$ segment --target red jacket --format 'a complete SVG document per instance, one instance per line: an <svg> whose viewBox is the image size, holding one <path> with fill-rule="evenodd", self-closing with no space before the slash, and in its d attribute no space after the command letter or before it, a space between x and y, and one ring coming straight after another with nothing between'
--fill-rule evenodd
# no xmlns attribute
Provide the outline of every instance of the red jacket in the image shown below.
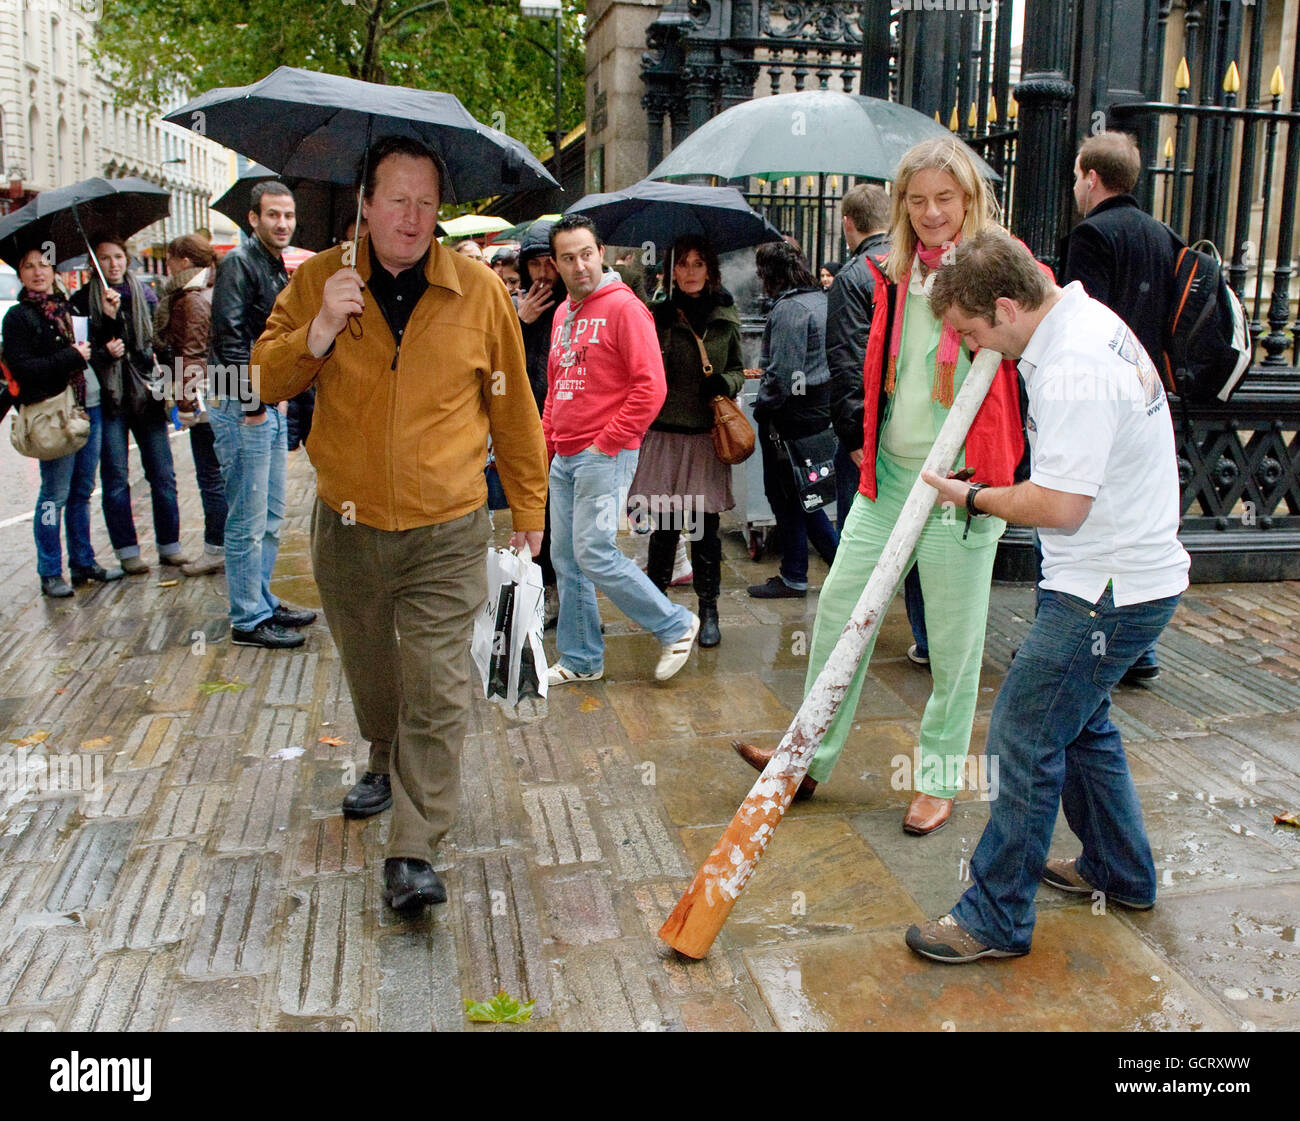
<svg viewBox="0 0 1300 1121"><path fill-rule="evenodd" d="M627 285L610 272L600 286L576 306L569 298L555 310L548 363L548 390L542 421L548 453L571 457L594 444L604 454L615 457L621 450L639 448L645 433L659 413L667 393L663 362L652 314ZM570 333L562 346L566 322Z"/></svg>
<svg viewBox="0 0 1300 1121"><path fill-rule="evenodd" d="M993 486L1006 486L1014 483L1014 472L1024 453L1024 435L1020 404L1019 379L1016 361L1008 359L1001 363L986 397L969 431L964 445L966 465L975 471L974 480ZM885 402L883 387L890 335L897 297L897 284L888 280L868 257L867 264L876 274L876 296L863 370L864 398L864 437L859 492L873 501L877 498L876 461L877 440ZM1051 271L1040 265L1051 279Z"/></svg>

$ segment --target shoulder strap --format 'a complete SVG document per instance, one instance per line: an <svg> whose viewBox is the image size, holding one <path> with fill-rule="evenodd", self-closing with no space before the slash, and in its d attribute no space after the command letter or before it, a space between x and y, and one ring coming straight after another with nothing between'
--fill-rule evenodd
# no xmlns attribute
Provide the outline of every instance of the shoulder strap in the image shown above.
<svg viewBox="0 0 1300 1121"><path fill-rule="evenodd" d="M712 376L713 368L708 356L702 337L694 331L682 308L677 308L678 322L692 335L696 342L699 352L705 377Z"/></svg>

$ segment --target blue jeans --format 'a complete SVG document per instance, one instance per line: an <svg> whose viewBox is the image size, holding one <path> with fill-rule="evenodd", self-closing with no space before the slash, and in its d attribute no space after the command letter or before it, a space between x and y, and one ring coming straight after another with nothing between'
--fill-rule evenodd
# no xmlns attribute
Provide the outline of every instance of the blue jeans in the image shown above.
<svg viewBox="0 0 1300 1121"><path fill-rule="evenodd" d="M220 463L215 450L215 440L210 423L199 423L189 429L191 451L204 514L204 534L205 552L217 554L223 552L225 523L227 516L227 505Z"/></svg>
<svg viewBox="0 0 1300 1121"><path fill-rule="evenodd" d="M924 601L919 571L915 563L907 573L904 582L904 597L907 616L917 650L919 656L928 657L928 640L924 612Z"/></svg>
<svg viewBox="0 0 1300 1121"><path fill-rule="evenodd" d="M837 528L842 530L858 490L860 482L860 469L853 461L848 451L840 443L837 447L835 458Z"/></svg>
<svg viewBox="0 0 1300 1121"><path fill-rule="evenodd" d="M1059 802L1083 847L1076 868L1081 876L1110 897L1137 905L1151 904L1156 895L1156 875L1139 803L1119 733L1109 719L1110 691L1143 651L1152 645L1173 614L1180 596L1115 608L1109 587L1096 604L1056 591L1042 591L1035 621L1013 662L995 703L987 739L992 804L990 817L971 861L971 885L951 912L958 923L983 944L1010 951L1029 950L1035 918L1034 897L1046 860Z"/></svg>
<svg viewBox="0 0 1300 1121"><path fill-rule="evenodd" d="M100 457L102 432L100 406L87 408L91 427L86 444L77 452L52 460L40 461L41 484L33 520L39 577L62 576L60 525L65 523L70 567L87 569L96 563L90 536L89 503L94 487Z"/></svg>
<svg viewBox="0 0 1300 1121"><path fill-rule="evenodd" d="M225 528L225 565L232 629L251 630L270 617L279 603L268 587L278 554L280 531L284 516L287 448L285 420L276 407L268 407L262 424L243 424L244 413L239 400L228 400L210 405L209 412L216 453L220 461L228 510Z"/></svg>
<svg viewBox="0 0 1300 1121"><path fill-rule="evenodd" d="M769 436L770 429L764 421L759 423L758 439L762 446L764 489L781 537L782 557L779 573L786 585L795 590L807 590L808 547L810 542L828 566L834 561L840 536L823 508L809 513L804 511L795 492L790 462L785 453Z"/></svg>
<svg viewBox="0 0 1300 1121"><path fill-rule="evenodd" d="M128 435L134 436L145 474L150 486L155 539L160 556L179 554L179 515L175 474L165 417L159 410L142 417L103 416L101 461L102 507L111 542L118 557L123 559L138 556L140 552L131 506Z"/></svg>
<svg viewBox="0 0 1300 1121"><path fill-rule="evenodd" d="M621 611L664 644L675 642L690 631L691 611L670 601L618 547L616 539L624 490L634 471L638 452L624 449L615 459L589 449L570 456L554 456L549 477L549 498L552 528L551 559L556 572L559 600L556 642L560 663L572 671L586 674L603 670L604 645L595 591L598 587Z"/></svg>

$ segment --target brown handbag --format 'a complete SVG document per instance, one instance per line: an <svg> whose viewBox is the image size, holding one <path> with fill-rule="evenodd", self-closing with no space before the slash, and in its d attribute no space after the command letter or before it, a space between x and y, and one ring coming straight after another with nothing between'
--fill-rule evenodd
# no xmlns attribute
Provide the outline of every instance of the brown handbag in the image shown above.
<svg viewBox="0 0 1300 1121"><path fill-rule="evenodd" d="M716 456L725 465L736 465L748 459L755 451L756 439L754 429L734 399L718 394L711 401L714 417L714 423L711 433ZM713 370L703 340L692 328L684 313L678 308L678 319L696 341L700 354L704 377L712 376Z"/></svg>

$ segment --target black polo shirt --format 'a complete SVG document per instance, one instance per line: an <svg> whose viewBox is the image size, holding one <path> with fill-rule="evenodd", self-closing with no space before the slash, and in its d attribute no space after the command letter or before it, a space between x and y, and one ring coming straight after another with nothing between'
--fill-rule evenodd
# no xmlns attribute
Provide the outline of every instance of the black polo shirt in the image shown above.
<svg viewBox="0 0 1300 1121"><path fill-rule="evenodd" d="M369 244L370 266L371 264L369 287L394 337L399 349L405 328L416 305L428 286L425 271L430 250L426 250L419 262L403 270L395 276L379 263L372 244Z"/></svg>

